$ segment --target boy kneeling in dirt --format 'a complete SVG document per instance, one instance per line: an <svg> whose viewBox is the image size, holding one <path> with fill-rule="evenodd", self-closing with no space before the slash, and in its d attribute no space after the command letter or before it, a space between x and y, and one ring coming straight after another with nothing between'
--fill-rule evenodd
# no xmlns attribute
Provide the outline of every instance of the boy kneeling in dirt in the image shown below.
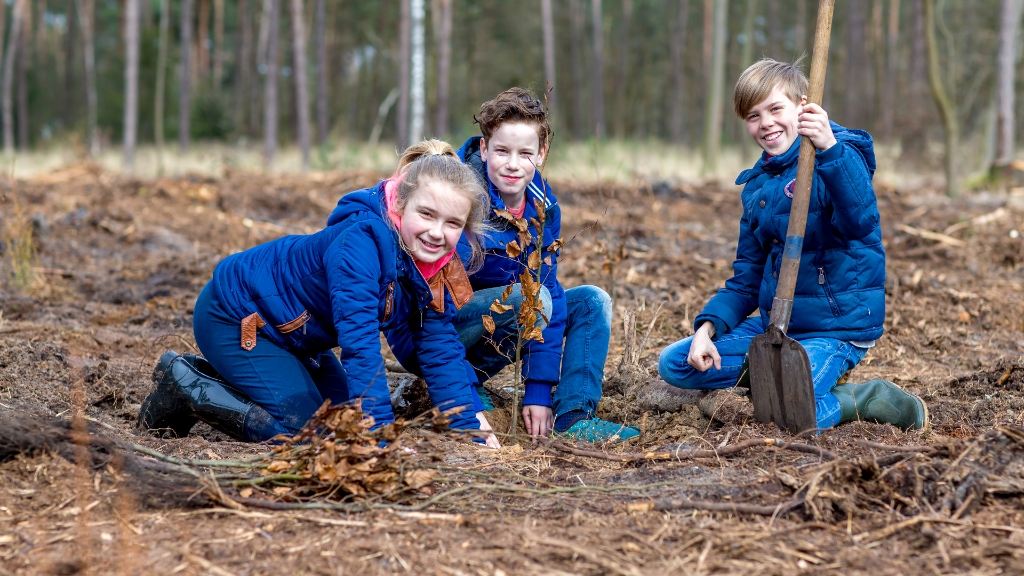
<svg viewBox="0 0 1024 576"><path fill-rule="evenodd" d="M753 168L741 172L735 183L745 185L742 192L743 211L733 275L694 320L695 334L664 349L659 360L659 374L666 382L682 388L710 390L698 404L708 416L736 396L729 390L745 372L745 356L754 337L765 332L778 281L794 188L801 137L809 137L817 150L809 211L788 336L800 342L808 353L815 391L817 427L826 428L858 419L893 424L905 430L925 427L929 415L922 400L879 378L862 384L836 384L841 377L856 366L883 333L885 262L878 208L872 186L875 161L871 136L864 131L847 129L829 120L827 113L818 104L806 104L807 77L791 64L764 59L749 67L739 78L733 94L734 111L743 119L752 138L764 151ZM760 307L760 318L747 316Z"/></svg>

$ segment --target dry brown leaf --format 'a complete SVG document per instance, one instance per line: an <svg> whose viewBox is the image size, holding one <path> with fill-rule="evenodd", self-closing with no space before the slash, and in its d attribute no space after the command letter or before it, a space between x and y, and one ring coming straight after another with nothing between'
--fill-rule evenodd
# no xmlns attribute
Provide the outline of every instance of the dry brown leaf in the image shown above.
<svg viewBox="0 0 1024 576"><path fill-rule="evenodd" d="M506 220L510 222L514 222L515 218L508 210L495 208L494 211L495 215Z"/></svg>
<svg viewBox="0 0 1024 576"><path fill-rule="evenodd" d="M486 332L489 334L493 334L496 330L496 326L494 321L492 317L488 315L482 315L482 322Z"/></svg>
<svg viewBox="0 0 1024 576"><path fill-rule="evenodd" d="M529 255L528 260L528 268L532 270L538 270L540 267L541 257L540 259L540 254L538 251L534 251Z"/></svg>
<svg viewBox="0 0 1024 576"><path fill-rule="evenodd" d="M551 243L546 249L548 252L552 253L556 252L561 249L564 243L564 238L558 238Z"/></svg>
<svg viewBox="0 0 1024 576"><path fill-rule="evenodd" d="M249 487L247 487L240 490L239 495L243 498L247 498L251 497L254 492L253 488Z"/></svg>
<svg viewBox="0 0 1024 576"><path fill-rule="evenodd" d="M498 299L494 299L496 300L491 304L490 309L491 311L499 314L503 314L514 308L508 305L502 304Z"/></svg>
<svg viewBox="0 0 1024 576"><path fill-rule="evenodd" d="M542 342L544 341L541 328L535 326L528 331L524 336L524 340L531 341L535 341Z"/></svg>
<svg viewBox="0 0 1024 576"><path fill-rule="evenodd" d="M522 251L519 244L515 240L511 240L506 246L506 251L508 255L512 258L518 258Z"/></svg>
<svg viewBox="0 0 1024 576"><path fill-rule="evenodd" d="M514 289L514 284L510 284L502 291L501 301L503 302L507 301L510 297Z"/></svg>
<svg viewBox="0 0 1024 576"><path fill-rule="evenodd" d="M407 485L414 489L419 489L432 483L434 478L436 475L436 470L422 469L417 469L405 474L404 480Z"/></svg>
<svg viewBox="0 0 1024 576"><path fill-rule="evenodd" d="M274 473L284 472L289 470L292 468L292 464L287 461L282 461L278 460L271 463L267 468L267 472Z"/></svg>
<svg viewBox="0 0 1024 576"><path fill-rule="evenodd" d="M285 486L278 486L273 489L273 492L278 495L283 495L288 493L292 491L292 488Z"/></svg>

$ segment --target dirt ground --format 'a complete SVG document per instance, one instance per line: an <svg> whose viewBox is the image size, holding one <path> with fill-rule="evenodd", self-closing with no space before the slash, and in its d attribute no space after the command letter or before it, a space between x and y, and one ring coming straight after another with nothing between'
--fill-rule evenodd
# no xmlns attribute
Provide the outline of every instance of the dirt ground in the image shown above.
<svg viewBox="0 0 1024 576"><path fill-rule="evenodd" d="M432 489L394 504L378 498L360 509L268 509L262 502L289 502L286 490L195 490L192 498L179 498L127 470L114 447L134 443L176 458L219 461L266 453L269 446L239 444L201 424L185 439L136 436L133 426L157 358L165 350L193 351L192 304L221 257L282 235L317 231L342 193L377 182L378 174L348 172L288 178L229 172L223 179L132 180L83 164L32 179L0 182L0 226L8 241L18 225L31 226L36 251L32 284L16 289L10 282L12 244L2 243L0 306L0 574L370 574L399 573L497 576L505 574L908 573L1024 573L1024 299L1024 188L949 201L936 190L878 190L888 259L886 332L849 379L890 378L928 402L933 426L907 434L887 425L853 423L814 437L796 437L742 415L711 422L698 411L693 394L669 394L657 388L656 361L662 347L691 333L692 317L730 274L740 207L735 187L554 183L563 207L564 247L559 273L565 285L598 284L615 296L615 327L600 414L644 429L639 444L594 448L510 441L498 452L447 439L417 463L439 470ZM84 407L89 434L108 439L106 460L77 458L65 424L75 402ZM512 380L507 373L488 384L500 399ZM493 413L496 429L508 431L510 409ZM216 467L191 464L203 474Z"/></svg>

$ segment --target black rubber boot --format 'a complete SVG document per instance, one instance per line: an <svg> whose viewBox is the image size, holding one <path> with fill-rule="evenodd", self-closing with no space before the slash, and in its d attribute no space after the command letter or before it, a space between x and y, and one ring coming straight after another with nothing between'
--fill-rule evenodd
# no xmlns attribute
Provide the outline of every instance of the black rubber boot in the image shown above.
<svg viewBox="0 0 1024 576"><path fill-rule="evenodd" d="M179 437L186 436L197 421L201 420L237 440L251 442L267 440L280 431L277 421L264 409L256 404L243 393L230 386L204 358L191 354L178 355L175 351L168 351L162 355L153 376L157 389L147 397L140 410L137 425L139 431L170 429Z"/></svg>

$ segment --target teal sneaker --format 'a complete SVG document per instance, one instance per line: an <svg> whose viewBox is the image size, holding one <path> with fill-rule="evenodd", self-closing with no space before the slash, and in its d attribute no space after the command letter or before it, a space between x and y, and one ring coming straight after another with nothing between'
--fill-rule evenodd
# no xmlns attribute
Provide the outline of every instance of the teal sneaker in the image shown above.
<svg viewBox="0 0 1024 576"><path fill-rule="evenodd" d="M493 411L495 407L492 401L489 393L484 386L478 385L476 388L479 397L484 411L488 412Z"/></svg>
<svg viewBox="0 0 1024 576"><path fill-rule="evenodd" d="M637 428L614 423L596 417L580 420L561 433L556 433L557 436L567 439L596 443L628 441L639 436L641 431Z"/></svg>

